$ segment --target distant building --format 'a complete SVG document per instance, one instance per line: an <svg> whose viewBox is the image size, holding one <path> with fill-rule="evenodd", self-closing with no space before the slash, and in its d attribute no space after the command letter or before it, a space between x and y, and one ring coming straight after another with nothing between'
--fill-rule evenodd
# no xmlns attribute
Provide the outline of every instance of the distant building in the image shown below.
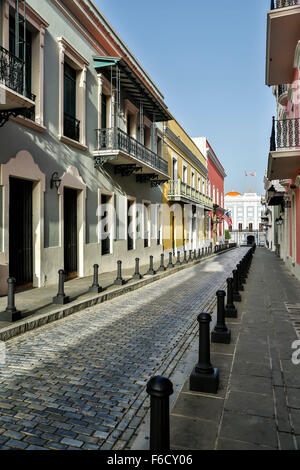
<svg viewBox="0 0 300 470"><path fill-rule="evenodd" d="M262 221L261 219L264 212L264 207L262 204L262 197L256 193L250 192L243 194L236 192L230 192L225 195L225 207L227 211L230 211L233 224L230 229L225 221L226 228L230 230L231 236L231 241L239 244L250 244L254 242L257 244L266 244L266 233L263 227Z"/></svg>
<svg viewBox="0 0 300 470"><path fill-rule="evenodd" d="M225 230L223 217L225 212L224 205L224 180L227 175L221 163L206 137L199 137L193 139L196 144L204 155L206 156L208 173L207 178L207 196L213 200L213 209L207 213L206 226L207 227L206 236L208 243L214 245L225 242Z"/></svg>

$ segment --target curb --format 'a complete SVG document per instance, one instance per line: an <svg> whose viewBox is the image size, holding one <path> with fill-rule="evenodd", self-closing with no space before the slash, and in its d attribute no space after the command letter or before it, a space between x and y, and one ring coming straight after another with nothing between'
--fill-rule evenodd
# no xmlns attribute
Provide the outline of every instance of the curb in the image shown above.
<svg viewBox="0 0 300 470"><path fill-rule="evenodd" d="M136 282L129 285L118 288L106 293L97 294L88 299L79 301L74 301L69 304L53 311L35 316L31 318L29 317L1 329L0 332L0 341L5 342L19 335L46 325L53 322L67 317L82 310L102 303L125 294L141 288L152 283L176 273L184 270L208 260L212 259L222 254L229 252L237 248L230 248L230 249L206 257L200 260L194 261L188 264L181 266L176 266L169 271L163 272Z"/></svg>

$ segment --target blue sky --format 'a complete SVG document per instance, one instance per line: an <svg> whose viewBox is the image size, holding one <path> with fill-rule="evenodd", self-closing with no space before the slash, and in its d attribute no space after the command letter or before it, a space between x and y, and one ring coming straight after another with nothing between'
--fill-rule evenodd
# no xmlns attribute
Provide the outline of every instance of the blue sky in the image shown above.
<svg viewBox="0 0 300 470"><path fill-rule="evenodd" d="M164 94L166 103L170 110L191 137L206 135L226 170L228 176L225 181L225 191L236 190L242 192L251 189L263 194L263 178L267 164L272 115L275 113L275 100L270 89L265 84L266 16L270 0L232 0L228 1L220 0L152 0L148 3L144 0L95 0L99 8ZM256 171L257 177L245 177L245 171Z"/></svg>

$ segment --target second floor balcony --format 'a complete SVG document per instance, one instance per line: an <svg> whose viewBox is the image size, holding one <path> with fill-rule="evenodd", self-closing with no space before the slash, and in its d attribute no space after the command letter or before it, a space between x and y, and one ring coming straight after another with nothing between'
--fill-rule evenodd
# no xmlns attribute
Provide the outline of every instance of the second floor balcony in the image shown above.
<svg viewBox="0 0 300 470"><path fill-rule="evenodd" d="M289 179L294 177L300 166L300 118L293 118L280 120L276 120L273 116L272 132L270 142L270 149L268 167L268 172L267 176L269 180L282 179Z"/></svg>
<svg viewBox="0 0 300 470"><path fill-rule="evenodd" d="M204 206L205 209L209 210L213 210L213 203L212 199L202 193L194 188L183 182L179 179L169 181L168 196L168 201L191 203L195 203Z"/></svg>
<svg viewBox="0 0 300 470"><path fill-rule="evenodd" d="M284 8L292 6L299 5L300 3L300 1L298 0L271 0L271 10L277 9Z"/></svg>
<svg viewBox="0 0 300 470"><path fill-rule="evenodd" d="M28 91L24 85L24 80L25 66L23 61L13 55L1 46L0 47L0 111L10 111L23 108L32 108L35 103L35 95Z"/></svg>
<svg viewBox="0 0 300 470"><path fill-rule="evenodd" d="M142 173L148 174L146 173L154 174L163 179L168 179L168 162L134 138L130 136L125 132L118 128L110 128L97 130L97 150L93 152L97 163L103 163L108 162L113 165L128 165L135 164L137 168L141 168Z"/></svg>
<svg viewBox="0 0 300 470"><path fill-rule="evenodd" d="M272 0L270 10L267 15L266 73L266 83L268 86L291 83L293 82L293 71L295 51L300 37L300 0Z"/></svg>

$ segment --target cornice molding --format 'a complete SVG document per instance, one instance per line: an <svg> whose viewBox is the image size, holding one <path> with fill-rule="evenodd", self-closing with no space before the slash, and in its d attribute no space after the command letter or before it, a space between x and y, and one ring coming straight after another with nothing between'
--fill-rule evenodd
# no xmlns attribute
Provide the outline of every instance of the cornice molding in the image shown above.
<svg viewBox="0 0 300 470"><path fill-rule="evenodd" d="M206 167L203 164L183 142L167 127L166 128L166 137L170 139L183 153L187 155L196 166L200 167L201 171L207 176L208 175L208 171Z"/></svg>
<svg viewBox="0 0 300 470"><path fill-rule="evenodd" d="M227 175L223 167L216 156L213 150L209 147L207 149L207 155L211 160L217 168L218 170L224 178L228 176Z"/></svg>

